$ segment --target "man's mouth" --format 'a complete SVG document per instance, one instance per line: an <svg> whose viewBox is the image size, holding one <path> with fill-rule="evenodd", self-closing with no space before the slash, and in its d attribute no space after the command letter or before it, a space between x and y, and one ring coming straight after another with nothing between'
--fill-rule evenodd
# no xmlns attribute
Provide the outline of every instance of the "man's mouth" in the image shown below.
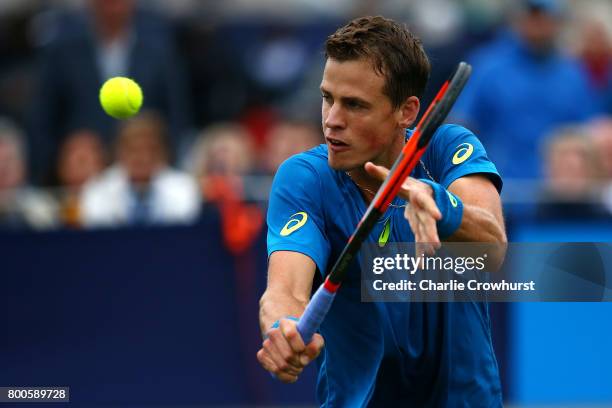
<svg viewBox="0 0 612 408"><path fill-rule="evenodd" d="M347 151L351 148L348 144L341 140L329 137L326 137L327 142L329 147L328 150L334 153L339 153Z"/></svg>
<svg viewBox="0 0 612 408"><path fill-rule="evenodd" d="M337 139L329 137L326 138L330 145L340 147L348 147L348 144L338 139Z"/></svg>

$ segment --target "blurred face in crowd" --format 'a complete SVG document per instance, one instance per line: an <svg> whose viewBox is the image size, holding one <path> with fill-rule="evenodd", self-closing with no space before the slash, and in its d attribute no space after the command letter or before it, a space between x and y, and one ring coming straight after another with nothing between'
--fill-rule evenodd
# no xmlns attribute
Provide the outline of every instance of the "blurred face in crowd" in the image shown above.
<svg viewBox="0 0 612 408"><path fill-rule="evenodd" d="M240 133L234 133L228 130L217 135L211 140L206 153L206 167L204 170L207 175L239 176L248 173L250 170L252 162L251 157L252 147L249 137Z"/></svg>
<svg viewBox="0 0 612 408"><path fill-rule="evenodd" d="M544 54L550 51L554 48L557 37L560 27L560 22L558 17L551 13L537 9L527 9L517 21L517 28L520 35L534 52Z"/></svg>
<svg viewBox="0 0 612 408"><path fill-rule="evenodd" d="M318 129L305 124L287 122L275 126L267 136L264 161L264 167L270 173L275 173L279 166L288 158L294 155L307 150L317 145L322 142L322 138Z"/></svg>
<svg viewBox="0 0 612 408"><path fill-rule="evenodd" d="M578 136L561 139L553 142L549 149L547 159L547 171L550 186L553 190L568 196L577 196L588 191L597 179L598 174L597 169L596 158L587 140Z"/></svg>
<svg viewBox="0 0 612 408"><path fill-rule="evenodd" d="M233 200L240 196L244 186L242 177L250 173L253 166L253 144L250 136L242 126L231 124L219 124L206 128L200 135L192 154L192 172L199 181L202 193L206 199L211 201L231 199Z"/></svg>
<svg viewBox="0 0 612 408"><path fill-rule="evenodd" d="M80 130L71 134L64 143L59 153L58 168L58 174L61 185L74 188L80 187L91 178L101 172L104 166L104 151L101 143L97 135L91 131L87 130Z"/></svg>
<svg viewBox="0 0 612 408"><path fill-rule="evenodd" d="M596 61L601 60L606 61L612 57L612 42L608 31L602 22L598 21L590 21L582 23L581 27L581 55L587 59Z"/></svg>
<svg viewBox="0 0 612 408"><path fill-rule="evenodd" d="M340 62L329 57L326 63L320 88L322 95L322 126L329 153L328 160L331 167L337 170L347 171L362 168L365 162L370 161L387 166L391 165L404 144L403 132L412 122L418 112L419 105L418 98L411 97L397 109L393 107L390 98L383 93L386 77L376 72L370 61L365 58Z"/></svg>
<svg viewBox="0 0 612 408"><path fill-rule="evenodd" d="M9 141L0 139L0 190L9 190L18 187L23 183L25 176L25 170L24 165L19 147L16 144Z"/></svg>
<svg viewBox="0 0 612 408"><path fill-rule="evenodd" d="M599 158L601 163L605 178L612 180L612 119L606 119L594 124L591 130L591 134L595 149L595 151Z"/></svg>
<svg viewBox="0 0 612 408"><path fill-rule="evenodd" d="M131 182L135 184L147 184L166 163L167 156L164 141L162 128L156 122L142 118L133 120L122 129L119 139L118 158L120 163L126 171Z"/></svg>

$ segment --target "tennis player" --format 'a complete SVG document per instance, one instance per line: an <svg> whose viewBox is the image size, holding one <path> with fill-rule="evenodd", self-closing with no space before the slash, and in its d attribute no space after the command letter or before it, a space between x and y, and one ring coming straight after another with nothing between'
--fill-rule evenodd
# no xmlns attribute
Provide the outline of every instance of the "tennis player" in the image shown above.
<svg viewBox="0 0 612 408"><path fill-rule="evenodd" d="M288 159L278 170L271 190L267 220L269 264L267 288L260 302L260 324L265 339L257 357L263 367L284 382L295 382L305 366L317 358L319 369L317 396L322 407L400 406L431 407L495 407L503 405L497 364L492 345L487 304L480 303L361 303L359 264L354 262L324 322L309 344L305 344L296 330L295 318L301 315L310 298L315 273L324 276L340 253L410 134L407 129L414 124L431 66L419 40L402 25L381 17L364 17L354 20L331 35L326 42L326 63L320 88L322 96L322 124L326 143ZM377 242L385 224L390 226L389 241L422 243L435 248L441 241L482 242L506 242L500 199L501 178L474 134L458 125L443 125L436 132L421 161L370 236L368 241Z"/></svg>

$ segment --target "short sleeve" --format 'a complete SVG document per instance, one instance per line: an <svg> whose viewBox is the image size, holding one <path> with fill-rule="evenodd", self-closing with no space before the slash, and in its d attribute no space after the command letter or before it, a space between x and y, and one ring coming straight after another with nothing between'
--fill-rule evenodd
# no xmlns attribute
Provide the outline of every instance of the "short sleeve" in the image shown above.
<svg viewBox="0 0 612 408"><path fill-rule="evenodd" d="M280 166L275 176L271 190L267 215L268 233L267 237L268 255L280 250L299 252L308 256L314 261L320 271L325 272L330 252L330 244L325 232L325 224L323 208L322 190L320 178L314 166L306 160L305 155L301 154L288 159Z"/></svg>
<svg viewBox="0 0 612 408"><path fill-rule="evenodd" d="M444 125L438 131L430 147L429 163L434 172L436 181L446 188L458 178L472 174L482 174L489 178L500 193L502 188L502 180L494 164L490 161L482 144L472 132L462 126L454 125Z"/></svg>

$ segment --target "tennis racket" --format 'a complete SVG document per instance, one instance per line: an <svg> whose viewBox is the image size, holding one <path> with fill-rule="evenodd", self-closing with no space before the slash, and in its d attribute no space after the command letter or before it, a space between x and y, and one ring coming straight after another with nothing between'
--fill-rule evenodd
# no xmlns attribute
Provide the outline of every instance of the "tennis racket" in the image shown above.
<svg viewBox="0 0 612 408"><path fill-rule="evenodd" d="M461 62L451 77L443 85L417 125L411 137L405 145L390 171L356 228L324 282L316 291L297 324L297 328L305 344L309 343L323 321L344 278L351 262L359 250L363 242L399 191L400 187L413 170L423 154L436 130L445 119L471 74L471 66L465 62Z"/></svg>

